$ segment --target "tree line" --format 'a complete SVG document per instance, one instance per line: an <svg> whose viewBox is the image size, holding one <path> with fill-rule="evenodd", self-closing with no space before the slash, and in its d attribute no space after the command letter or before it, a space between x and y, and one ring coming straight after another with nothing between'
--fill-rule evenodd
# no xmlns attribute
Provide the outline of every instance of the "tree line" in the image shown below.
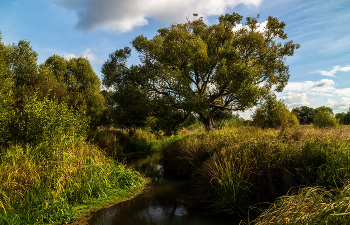
<svg viewBox="0 0 350 225"><path fill-rule="evenodd" d="M151 39L140 35L131 42L140 57L141 63L127 67L127 60L131 54L131 48L127 47L111 53L101 69L103 75L102 83L107 89L101 91L101 82L86 58L82 57L68 59L58 55L52 55L41 64L37 64L37 54L26 40L20 40L18 44L6 45L0 41L0 74L2 111L8 112L23 109L26 97L35 95L39 100L44 98L67 103L69 107L86 115L89 120L89 126L93 129L102 125L112 125L122 128L150 127L154 131L163 131L170 134L183 126L190 124L197 120L204 124L207 130L214 130L216 120L233 117L234 112L259 106L252 118L253 124L264 127L277 127L287 123L293 126L299 124L313 124L319 120L334 116L331 109L327 107L321 107L314 109L304 106L293 109L291 114L283 101L277 101L274 93L282 91L289 79L289 69L285 57L290 56L301 46L290 41L280 43L288 38L284 31L286 24L271 16L267 18L266 28L259 30L258 18L247 17L245 23L241 23L243 17L236 13L222 15L218 18L219 24L208 25L194 14L194 20L159 29L157 35ZM349 124L349 114L341 113L333 117L343 124ZM241 29L235 29L239 24L243 25ZM321 111L326 113L322 116L317 116ZM5 123L4 115L0 123Z"/></svg>

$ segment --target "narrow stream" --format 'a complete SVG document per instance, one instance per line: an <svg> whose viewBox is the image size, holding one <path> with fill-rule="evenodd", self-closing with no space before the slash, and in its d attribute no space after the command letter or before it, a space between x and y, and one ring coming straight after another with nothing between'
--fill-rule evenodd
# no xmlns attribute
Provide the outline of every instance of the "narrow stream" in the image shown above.
<svg viewBox="0 0 350 225"><path fill-rule="evenodd" d="M173 225L177 224L186 225L238 225L240 220L231 215L206 214L202 212L197 211L192 208L188 207L188 192L189 186L187 181L172 180L164 178L163 168L159 162L160 158L160 154L155 154L151 156L139 156L128 160L127 164L131 165L136 169L141 172L147 177L152 177L152 184L143 193L128 201L120 203L108 208L99 211L89 220L89 225Z"/></svg>

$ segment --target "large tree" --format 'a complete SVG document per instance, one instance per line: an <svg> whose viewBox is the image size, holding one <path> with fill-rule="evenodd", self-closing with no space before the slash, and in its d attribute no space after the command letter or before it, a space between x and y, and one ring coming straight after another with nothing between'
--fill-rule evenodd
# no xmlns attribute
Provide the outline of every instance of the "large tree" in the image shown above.
<svg viewBox="0 0 350 225"><path fill-rule="evenodd" d="M224 111L228 110L232 111L245 110L255 105L272 90L281 92L289 79L289 69L286 63L286 56L292 56L299 45L289 41L283 44L277 41L288 39L284 32L285 22L279 22L277 18L268 17L266 27L259 30L257 18L248 17L242 29L236 29L242 19L241 15L235 13L220 16L218 24L207 25L200 17L182 24L174 24L169 27L159 29L157 35L151 39L141 36L136 37L132 42L133 46L140 55L141 65L126 67L126 60L130 55L131 49L127 47L112 54L102 67L105 85L115 88L116 102L118 106L125 115L136 115L131 112L137 112L137 121L142 121L147 117L151 116L170 125L184 121L189 115L194 114L198 115L208 130L213 130L213 116L216 111L220 110Z"/></svg>

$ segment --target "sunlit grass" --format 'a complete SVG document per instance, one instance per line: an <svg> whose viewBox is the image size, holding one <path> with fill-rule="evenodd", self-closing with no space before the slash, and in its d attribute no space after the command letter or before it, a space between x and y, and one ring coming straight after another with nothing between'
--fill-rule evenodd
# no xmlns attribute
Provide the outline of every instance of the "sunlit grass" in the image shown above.
<svg viewBox="0 0 350 225"><path fill-rule="evenodd" d="M292 188L297 188L301 186L322 186L328 188L339 188L343 186L345 181L349 179L350 159L350 129L346 127L334 129L316 129L309 126L302 126L298 128L284 128L280 130L270 129L263 130L255 127L224 127L213 132L199 132L175 138L162 146L165 172L174 176L191 179L195 199L209 209L218 212L247 212L250 207L259 203L262 209L279 197L285 195Z"/></svg>

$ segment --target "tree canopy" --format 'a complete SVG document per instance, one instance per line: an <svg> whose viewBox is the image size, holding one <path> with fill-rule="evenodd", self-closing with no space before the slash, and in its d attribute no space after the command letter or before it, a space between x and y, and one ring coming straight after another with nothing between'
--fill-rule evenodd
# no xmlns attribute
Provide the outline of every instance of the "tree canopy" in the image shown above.
<svg viewBox="0 0 350 225"><path fill-rule="evenodd" d="M299 123L303 125L306 124L312 124L313 122L313 118L315 113L315 109L311 108L307 106L300 106L302 107L297 107L292 109L292 113L294 113L297 117L299 121Z"/></svg>
<svg viewBox="0 0 350 225"><path fill-rule="evenodd" d="M115 88L115 100L122 114L135 117L134 121L142 122L151 116L156 118L167 127L180 123L192 114L198 115L209 130L213 129L213 115L217 110L227 111L245 110L255 105L271 91L282 91L289 79L289 69L286 63L286 56L292 56L299 45L289 41L283 44L277 41L287 39L284 29L286 24L273 17L268 17L266 26L262 32L258 31L258 22L256 18L248 17L242 29L233 30L243 20L241 15L234 13L220 16L218 24L208 25L200 18L181 24L174 24L169 27L159 29L157 35L151 39L141 36L136 37L132 42L133 46L140 55L141 64L127 67L126 62L131 53L131 49L126 47L111 54L102 67L103 82L106 86Z"/></svg>
<svg viewBox="0 0 350 225"><path fill-rule="evenodd" d="M101 115L106 107L104 97L100 92L101 81L92 68L88 59L82 57L69 59L56 55L49 57L43 64L37 65L37 54L32 48L29 41L25 40L20 40L18 44L6 45L2 42L0 37L0 81L1 85L0 90L0 127L5 121L5 110L8 114L10 109L18 108L23 109L26 96L37 95L38 99L42 100L47 97L61 101L67 101L70 107L74 107L74 109L83 109L90 118L90 126L96 126L99 124Z"/></svg>
<svg viewBox="0 0 350 225"><path fill-rule="evenodd" d="M277 101L276 96L277 95L269 95L264 102L254 113L252 117L253 121L253 124L265 128L278 128L282 126L282 125L289 126L298 126L299 122L295 114L291 113L288 108L284 103L282 100Z"/></svg>

